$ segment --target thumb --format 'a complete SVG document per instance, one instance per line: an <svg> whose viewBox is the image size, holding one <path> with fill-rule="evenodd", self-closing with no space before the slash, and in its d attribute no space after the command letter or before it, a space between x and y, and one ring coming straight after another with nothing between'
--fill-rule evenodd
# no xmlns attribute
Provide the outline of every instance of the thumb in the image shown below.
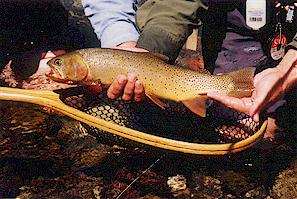
<svg viewBox="0 0 297 199"><path fill-rule="evenodd" d="M252 115L253 119L255 122L259 122L259 113L255 113L257 114Z"/></svg>

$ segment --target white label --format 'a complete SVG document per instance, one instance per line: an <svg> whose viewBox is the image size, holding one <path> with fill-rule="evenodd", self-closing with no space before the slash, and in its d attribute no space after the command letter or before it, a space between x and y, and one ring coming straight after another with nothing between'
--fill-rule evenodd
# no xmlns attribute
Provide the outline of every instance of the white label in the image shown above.
<svg viewBox="0 0 297 199"><path fill-rule="evenodd" d="M287 22L292 23L293 22L294 12L294 5L293 7L289 7L288 12L287 10L286 20Z"/></svg>
<svg viewBox="0 0 297 199"><path fill-rule="evenodd" d="M251 27L252 29L257 30L264 26L266 23L266 0L247 0L246 3L246 22L247 26Z"/></svg>

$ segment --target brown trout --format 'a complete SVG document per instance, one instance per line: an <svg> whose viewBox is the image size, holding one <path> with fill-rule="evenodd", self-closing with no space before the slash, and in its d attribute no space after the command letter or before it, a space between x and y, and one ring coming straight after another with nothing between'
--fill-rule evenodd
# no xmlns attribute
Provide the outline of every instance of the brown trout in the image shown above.
<svg viewBox="0 0 297 199"><path fill-rule="evenodd" d="M249 68L243 69L222 75L212 75L207 73L199 72L188 69L178 67L169 64L163 59L153 53L143 52L133 52L114 49L93 48L89 49L81 49L52 59L47 63L51 68L51 73L48 75L54 80L60 82L76 84L90 84L96 82L108 85L112 83L115 78L120 74L134 73L142 83L144 87L146 95L150 97L155 102L160 105L158 99L160 98L184 103L191 111L201 116L205 116L205 104L206 94L211 91L215 91L222 94L237 97L243 97L250 96L253 89L253 82L254 68Z"/></svg>

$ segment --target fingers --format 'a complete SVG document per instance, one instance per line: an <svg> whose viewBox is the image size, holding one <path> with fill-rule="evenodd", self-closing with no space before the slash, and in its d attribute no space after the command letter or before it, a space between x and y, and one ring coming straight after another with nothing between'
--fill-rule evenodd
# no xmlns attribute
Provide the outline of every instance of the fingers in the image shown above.
<svg viewBox="0 0 297 199"><path fill-rule="evenodd" d="M237 109L242 107L239 107L240 102L239 104L238 100L240 100L240 99L219 94L214 92L211 92L207 94L207 96L212 98L217 101L218 101L224 105L230 108L232 108Z"/></svg>
<svg viewBox="0 0 297 199"><path fill-rule="evenodd" d="M209 97L220 102L224 105L228 107L244 113L248 114L253 117L253 118L257 123L259 120L259 110L261 110L261 106L255 105L254 96L247 98L241 98L241 99L233 97L226 96L220 95L214 92L211 92L207 94L208 96Z"/></svg>
<svg viewBox="0 0 297 199"><path fill-rule="evenodd" d="M130 51L137 52L148 52L147 50L140 48L136 47L137 43L137 42L132 41L130 42L125 42L113 48L118 49Z"/></svg>
<svg viewBox="0 0 297 199"><path fill-rule="evenodd" d="M133 99L137 102L139 102L143 99L144 93L144 87L134 74L128 74L128 75L127 79L125 75L122 75L118 76L116 80L112 83L107 92L107 96L111 99L115 99L119 97L119 96L123 94L122 99L128 101Z"/></svg>
<svg viewBox="0 0 297 199"><path fill-rule="evenodd" d="M207 96L211 98L224 104L228 104L228 103L225 97L227 97L225 95L221 95L216 92L211 92L207 93Z"/></svg>
<svg viewBox="0 0 297 199"><path fill-rule="evenodd" d="M136 76L133 74L128 74L128 80L126 85L124 89L124 93L122 97L122 99L127 101L132 99L134 95L134 91L136 79Z"/></svg>
<svg viewBox="0 0 297 199"><path fill-rule="evenodd" d="M214 92L211 92L206 95L211 98L218 101L224 105L228 107L244 113L247 113L248 115L251 106L252 104L252 102L250 98L241 98L241 99L233 97L222 95L219 94Z"/></svg>
<svg viewBox="0 0 297 199"><path fill-rule="evenodd" d="M259 113L257 113L253 115L253 119L255 122L259 122Z"/></svg>
<svg viewBox="0 0 297 199"><path fill-rule="evenodd" d="M256 118L256 115L259 115L259 112L262 108L262 104L255 104L257 105L253 105L250 110L249 113L249 115L251 115Z"/></svg>
<svg viewBox="0 0 297 199"><path fill-rule="evenodd" d="M134 98L136 102L140 102L143 98L144 94L144 88L139 80L138 79L135 83L134 96Z"/></svg>
<svg viewBox="0 0 297 199"><path fill-rule="evenodd" d="M115 99L120 96L125 87L126 83L127 83L127 79L126 76L122 75L119 75L116 79L110 86L107 92L107 96L111 99Z"/></svg>
<svg viewBox="0 0 297 199"><path fill-rule="evenodd" d="M250 115L254 116L255 114L259 114L260 110L261 110L266 107L268 100L267 102L267 97L268 97L266 93L263 90L262 92L258 90L258 93L256 90L254 95L253 98L255 99L254 102L251 107L249 113ZM263 85L262 88L265 88L265 85Z"/></svg>
<svg viewBox="0 0 297 199"><path fill-rule="evenodd" d="M255 74L254 81L254 85L255 85L264 77L270 73L274 72L273 71L273 69L271 68L267 68L269 69L264 70L256 75Z"/></svg>

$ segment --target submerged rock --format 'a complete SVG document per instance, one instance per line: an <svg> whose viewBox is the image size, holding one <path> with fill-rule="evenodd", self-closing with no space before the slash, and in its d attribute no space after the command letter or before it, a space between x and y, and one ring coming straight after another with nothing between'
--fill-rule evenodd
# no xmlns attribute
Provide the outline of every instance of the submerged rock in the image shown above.
<svg viewBox="0 0 297 199"><path fill-rule="evenodd" d="M65 176L52 179L39 179L33 180L29 186L23 187L22 186L21 191L17 198L23 199L38 198L79 198L89 198L89 199L102 197L101 190L103 186L103 183L101 178L90 177L85 175L81 173L75 173Z"/></svg>
<svg viewBox="0 0 297 199"><path fill-rule="evenodd" d="M275 196L273 197L283 199L292 198L296 198L297 194L297 160L296 160L291 163L291 165L285 170L280 172L277 177L272 189L272 196Z"/></svg>

